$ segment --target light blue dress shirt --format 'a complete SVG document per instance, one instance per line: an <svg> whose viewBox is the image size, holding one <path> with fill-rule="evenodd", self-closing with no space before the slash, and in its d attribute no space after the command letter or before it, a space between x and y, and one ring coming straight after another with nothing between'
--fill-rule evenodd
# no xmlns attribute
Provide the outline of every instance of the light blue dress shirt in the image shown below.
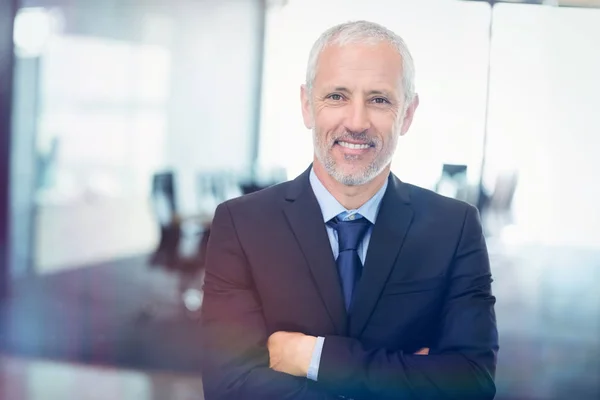
<svg viewBox="0 0 600 400"><path fill-rule="evenodd" d="M337 259L339 252L337 233L333 228L327 225L328 221L337 216L343 220L350 220L355 218L357 213L371 222L371 224L357 250L362 263L364 264L372 232L373 226L375 224L380 205L388 184L388 179L375 195L359 208L355 210L348 210L338 202L335 198L323 185L317 177L312 168L309 177L312 189L320 206L334 258ZM317 380L320 361L325 338L318 337L308 370L307 378L315 381Z"/></svg>

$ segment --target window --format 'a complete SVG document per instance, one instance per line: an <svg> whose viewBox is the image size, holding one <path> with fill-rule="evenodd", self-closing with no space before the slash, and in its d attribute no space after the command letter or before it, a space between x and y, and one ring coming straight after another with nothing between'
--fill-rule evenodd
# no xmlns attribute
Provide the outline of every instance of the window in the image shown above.
<svg viewBox="0 0 600 400"><path fill-rule="evenodd" d="M421 102L414 124L408 134L400 140L393 170L404 180L427 187L433 187L439 177L443 163L467 164L469 181L477 183L482 156L486 95L489 38L490 6L485 3L433 0L406 1L388 0L377 2L377 6L366 0L291 0L283 7L274 7L267 13L267 23L264 67L260 157L261 164L284 166L291 178L302 172L312 160L312 133L304 128L301 117L300 86L304 82L306 65L310 48L321 32L333 25L350 20L365 19L380 23L395 31L405 39L415 59L417 72L416 83Z"/></svg>

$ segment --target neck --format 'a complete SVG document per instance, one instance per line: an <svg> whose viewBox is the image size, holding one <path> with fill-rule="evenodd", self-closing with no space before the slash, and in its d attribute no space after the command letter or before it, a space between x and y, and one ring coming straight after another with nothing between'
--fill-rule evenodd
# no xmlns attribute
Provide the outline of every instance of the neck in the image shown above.
<svg viewBox="0 0 600 400"><path fill-rule="evenodd" d="M378 175L370 181L362 185L350 186L345 185L339 182L329 175L320 162L315 158L313 164L313 168L316 176L323 185L334 197L342 206L349 210L357 209L363 205L377 193L377 192L384 184L389 175L390 169L390 164Z"/></svg>

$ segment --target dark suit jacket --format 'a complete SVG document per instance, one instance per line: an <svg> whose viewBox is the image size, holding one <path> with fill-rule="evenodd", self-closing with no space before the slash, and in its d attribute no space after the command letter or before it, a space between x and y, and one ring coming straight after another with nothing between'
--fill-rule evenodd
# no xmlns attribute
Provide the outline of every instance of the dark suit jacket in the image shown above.
<svg viewBox="0 0 600 400"><path fill-rule="evenodd" d="M495 392L494 377L498 342L488 256L477 209L469 205L402 182L391 174L371 238L361 279L356 289L353 308L346 313L336 267L320 209L309 182L307 171L294 180L221 204L216 211L208 247L202 322L205 351L203 378L206 399L322 399L343 397L362 399L493 399ZM283 330L325 337L317 383L270 370L266 341L271 333ZM412 354L423 347L430 347L430 356Z"/></svg>

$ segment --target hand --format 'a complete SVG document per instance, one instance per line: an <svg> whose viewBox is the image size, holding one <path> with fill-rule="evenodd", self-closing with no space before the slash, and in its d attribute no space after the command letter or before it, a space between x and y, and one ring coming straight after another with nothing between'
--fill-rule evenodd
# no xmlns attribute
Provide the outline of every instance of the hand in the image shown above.
<svg viewBox="0 0 600 400"><path fill-rule="evenodd" d="M421 349L415 353L413 354L418 355L427 355L429 354L429 350L431 350L428 348L423 348Z"/></svg>
<svg viewBox="0 0 600 400"><path fill-rule="evenodd" d="M270 368L277 371L300 377L306 377L312 356L313 351L317 340L315 337L293 332L275 332L268 339L267 344L270 360Z"/></svg>

